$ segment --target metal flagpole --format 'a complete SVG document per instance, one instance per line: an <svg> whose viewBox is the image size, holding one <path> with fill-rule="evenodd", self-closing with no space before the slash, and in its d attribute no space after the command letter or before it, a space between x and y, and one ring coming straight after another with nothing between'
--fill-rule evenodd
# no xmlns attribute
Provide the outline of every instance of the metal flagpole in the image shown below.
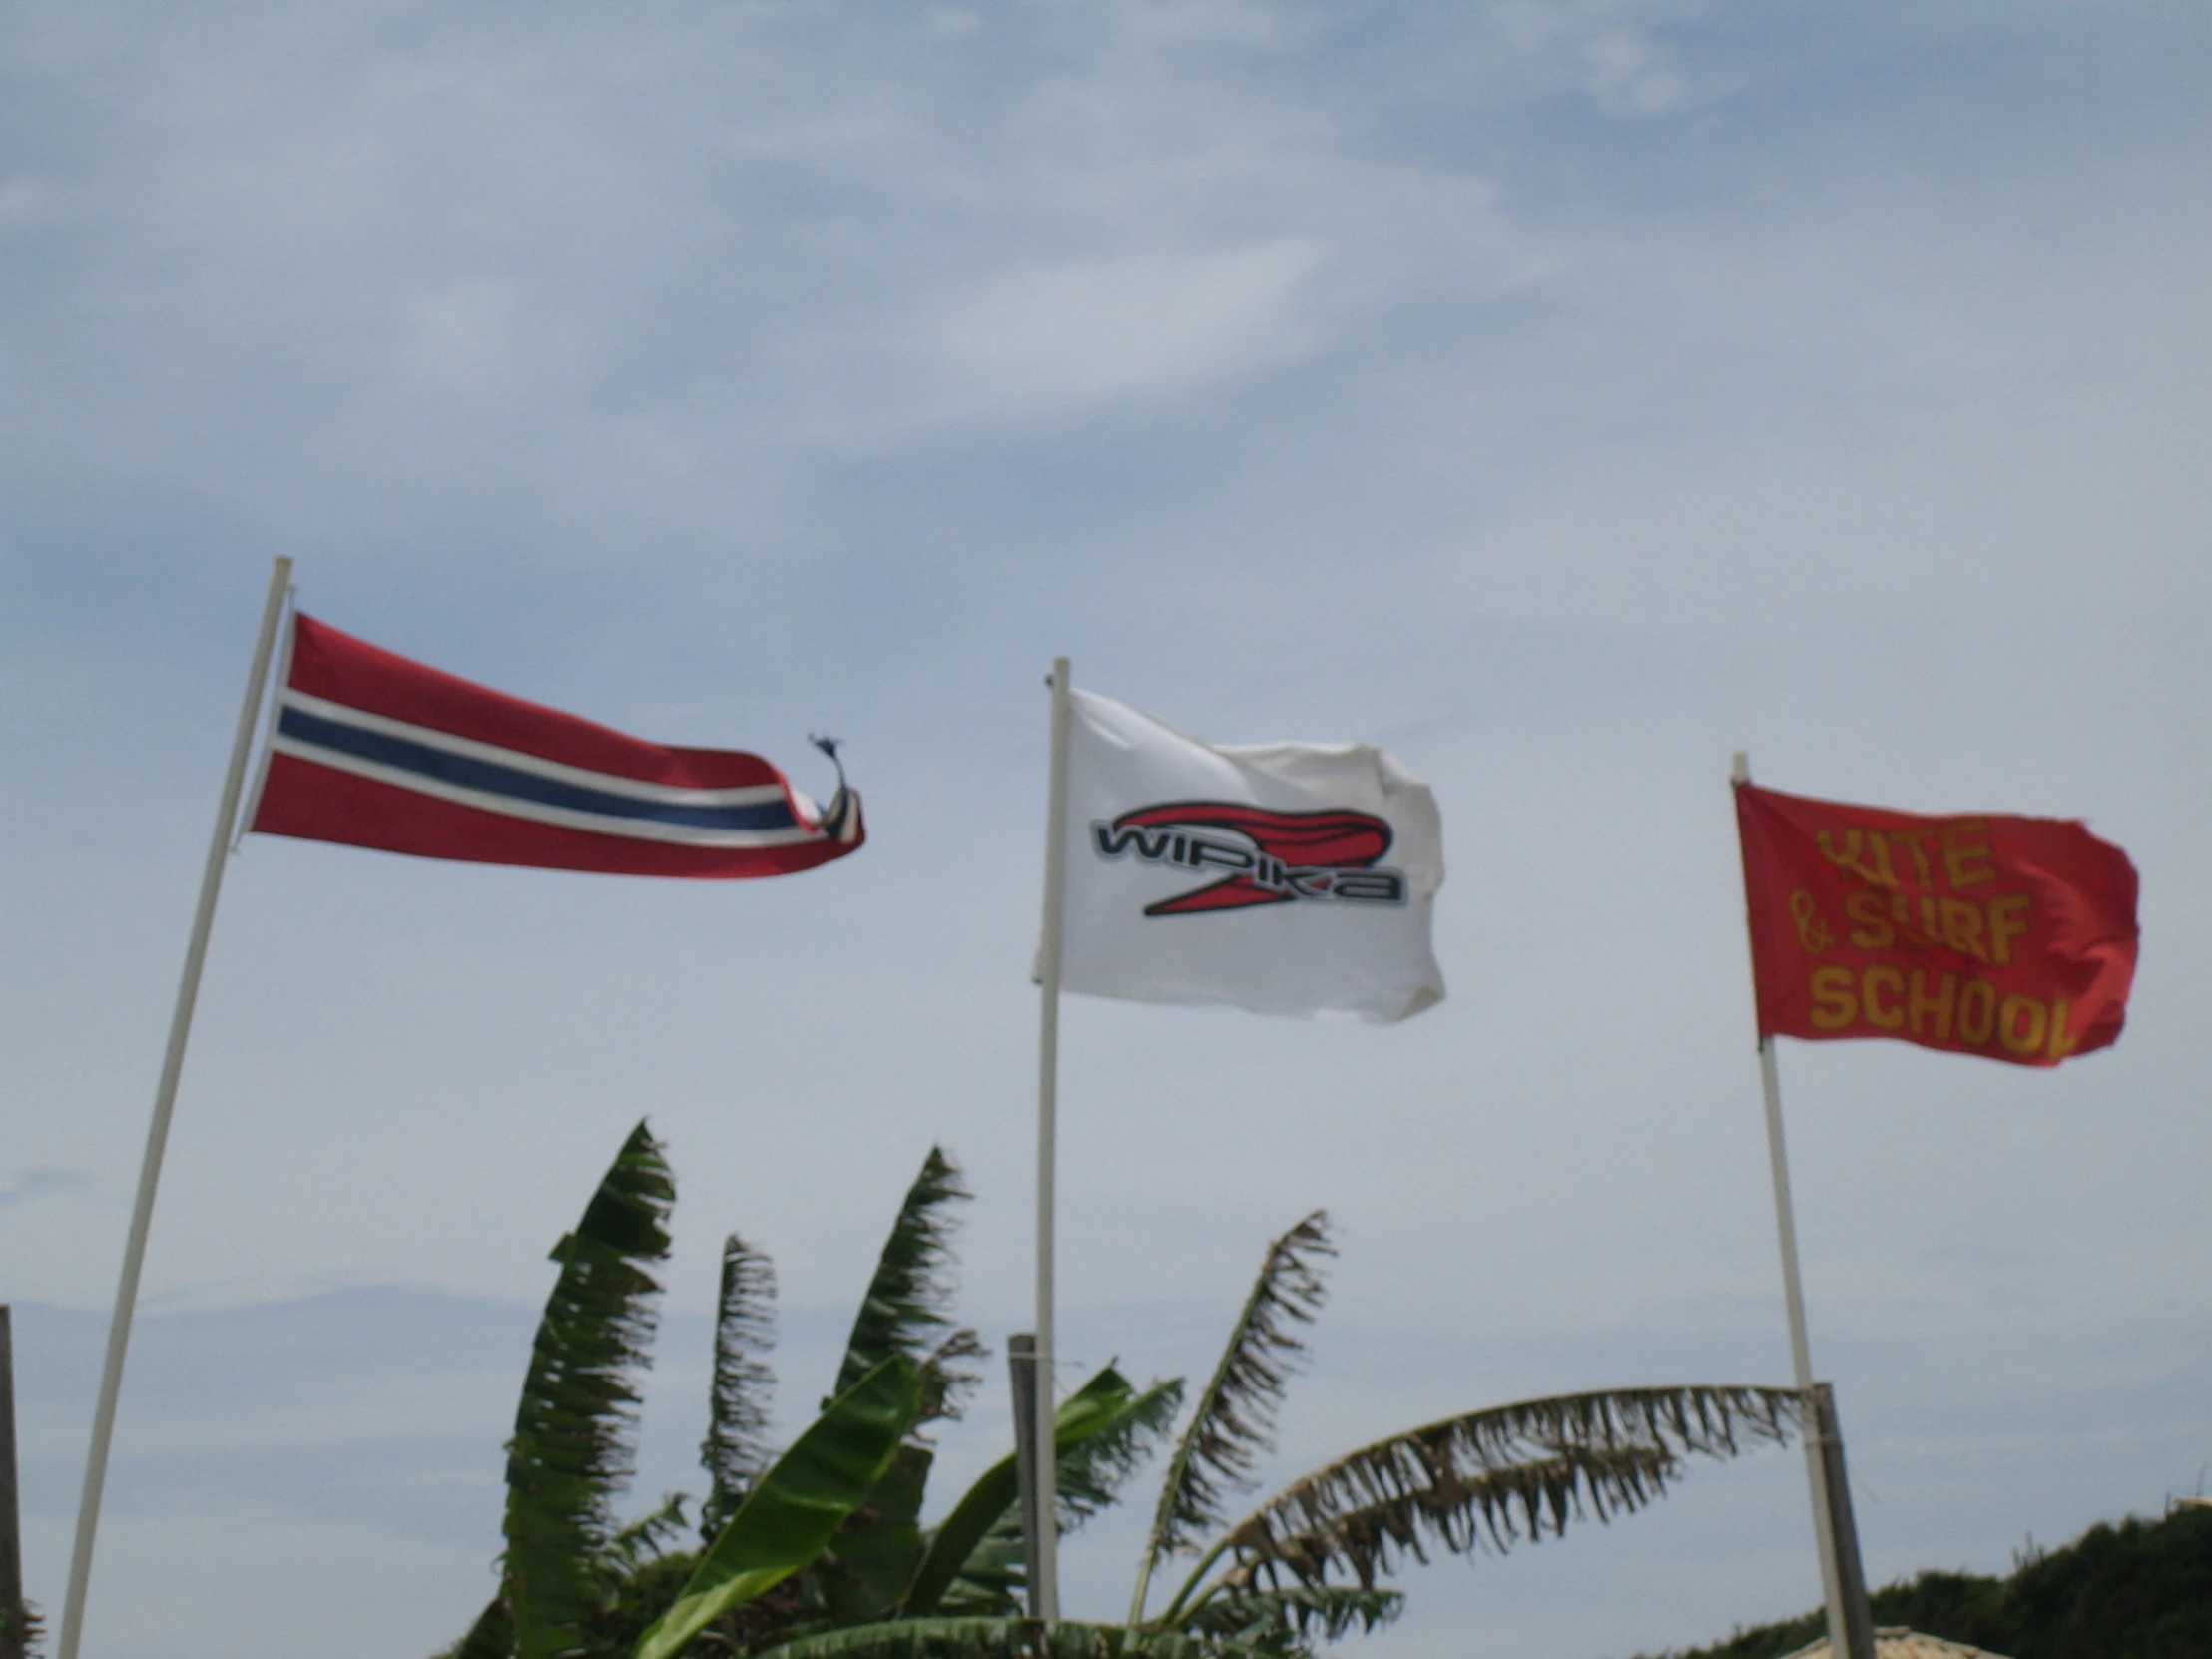
<svg viewBox="0 0 2212 1659"><path fill-rule="evenodd" d="M121 1381L159 1175L231 837L279 620L289 584L292 560L280 556L275 560L189 943L157 1091L126 1245L98 1395L65 1598L57 1659L77 1659L87 1588Z"/></svg>
<svg viewBox="0 0 2212 1659"><path fill-rule="evenodd" d="M1055 1221L1057 1051L1064 898L1068 753L1070 730L1070 659L1056 658L1051 675L1051 736L1045 876L1039 969L1040 1005L1037 1176L1035 1356L1035 1433L1037 1453L1032 1459L1037 1539L1028 1568L1031 1578L1030 1615L1045 1622L1058 1619L1055 1404L1054 1251Z"/></svg>
<svg viewBox="0 0 2212 1659"><path fill-rule="evenodd" d="M1800 1432L1805 1454L1833 1659L1848 1659L1847 1626L1829 1498L1811 1364L1786 1151L1778 1071L1773 1037L1761 1036L1759 1050L1766 1126L1795 1382L1802 1397L1806 1427ZM1747 752L1733 755L1732 779L1737 785L1751 782Z"/></svg>

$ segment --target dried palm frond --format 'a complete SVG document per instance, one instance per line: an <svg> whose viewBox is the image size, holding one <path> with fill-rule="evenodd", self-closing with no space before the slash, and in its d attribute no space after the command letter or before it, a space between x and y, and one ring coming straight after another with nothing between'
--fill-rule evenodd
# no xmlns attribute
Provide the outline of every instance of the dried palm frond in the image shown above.
<svg viewBox="0 0 2212 1659"><path fill-rule="evenodd" d="M1335 1254L1326 1213L1316 1210L1272 1243L1218 1365L1196 1401L1192 1417L1168 1465L1132 1598L1131 1621L1141 1621L1151 1573L1165 1555L1192 1550L1201 1536L1226 1522L1225 1500L1230 1492L1251 1490L1250 1472L1260 1454L1272 1448L1273 1419L1295 1361L1305 1348L1294 1326L1311 1323L1327 1295L1321 1259Z"/></svg>
<svg viewBox="0 0 2212 1659"><path fill-rule="evenodd" d="M709 1431L701 1447L701 1459L713 1482L701 1515L702 1536L712 1538L775 1454L767 1438L774 1375L762 1358L774 1345L775 1272L770 1258L733 1233L724 1244L715 1332Z"/></svg>
<svg viewBox="0 0 2212 1659"><path fill-rule="evenodd" d="M878 1364L896 1355L922 1364L938 1332L951 1324L945 1312L953 1296L951 1241L956 1225L948 1206L970 1198L958 1168L938 1147L932 1147L903 1201L853 1325L831 1396L839 1395Z"/></svg>
<svg viewBox="0 0 2212 1659"><path fill-rule="evenodd" d="M508 1449L502 1600L512 1620L516 1659L552 1659L576 1646L582 1616L594 1598L592 1566L611 1540L611 1498L626 1482L632 1469L637 1371L647 1363L658 1285L646 1268L667 1257L670 1241L665 1227L675 1190L662 1150L642 1121L631 1133L576 1226L551 1252L562 1268L539 1324Z"/></svg>
<svg viewBox="0 0 2212 1659"><path fill-rule="evenodd" d="M1296 1481L1231 1530L1213 1553L1228 1552L1235 1563L1217 1587L1277 1583L1286 1575L1302 1584L1322 1585L1337 1571L1368 1587L1404 1558L1425 1560L1430 1546L1461 1554L1561 1532L1571 1518L1629 1513L1663 1494L1685 1455L1731 1456L1754 1443L1783 1443L1800 1423L1801 1399L1795 1390L1737 1385L1687 1385L1555 1396L1472 1412L1377 1442ZM1196 1573L1176 1602L1180 1607L1196 1587Z"/></svg>

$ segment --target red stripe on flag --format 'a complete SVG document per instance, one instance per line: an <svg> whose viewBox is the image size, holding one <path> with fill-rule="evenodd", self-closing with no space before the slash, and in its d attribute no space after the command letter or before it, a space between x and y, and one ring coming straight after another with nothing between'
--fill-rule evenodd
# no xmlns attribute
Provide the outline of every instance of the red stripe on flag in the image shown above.
<svg viewBox="0 0 2212 1659"><path fill-rule="evenodd" d="M721 789L784 784L775 766L749 753L660 746L422 665L299 614L291 660L290 688L355 709L560 763L642 782L688 788Z"/></svg>
<svg viewBox="0 0 2212 1659"><path fill-rule="evenodd" d="M774 875L812 868L857 849L865 831L848 843L825 837L768 847L703 847L567 829L471 808L280 753L271 757L268 783L253 829L261 832L343 843L436 858L607 873L700 878L742 878Z"/></svg>

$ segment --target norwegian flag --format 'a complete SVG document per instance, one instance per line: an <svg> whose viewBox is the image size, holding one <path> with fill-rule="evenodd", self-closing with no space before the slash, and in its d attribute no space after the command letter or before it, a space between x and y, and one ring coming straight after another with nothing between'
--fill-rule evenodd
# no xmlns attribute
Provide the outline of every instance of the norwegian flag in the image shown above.
<svg viewBox="0 0 2212 1659"><path fill-rule="evenodd" d="M704 878L760 877L806 869L845 855L865 841L859 800L842 779L827 808L815 806L766 760L748 753L655 745L423 666L300 615L294 618L264 776L248 827L253 830L439 858L613 873ZM834 763L834 743L817 740Z"/></svg>

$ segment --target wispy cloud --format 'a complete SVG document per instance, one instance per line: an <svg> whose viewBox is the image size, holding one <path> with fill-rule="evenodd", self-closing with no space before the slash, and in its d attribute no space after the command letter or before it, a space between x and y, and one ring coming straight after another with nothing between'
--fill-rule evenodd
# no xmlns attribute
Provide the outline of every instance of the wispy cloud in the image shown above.
<svg viewBox="0 0 2212 1659"><path fill-rule="evenodd" d="M19 1172L0 1186L0 1207L18 1206L44 1198L80 1194L90 1191L96 1183L90 1171L56 1168L34 1168Z"/></svg>

